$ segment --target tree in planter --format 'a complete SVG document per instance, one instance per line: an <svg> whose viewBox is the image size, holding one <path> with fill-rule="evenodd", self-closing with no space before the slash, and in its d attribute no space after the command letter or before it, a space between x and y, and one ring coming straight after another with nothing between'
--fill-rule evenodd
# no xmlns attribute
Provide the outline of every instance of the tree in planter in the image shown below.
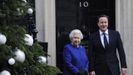
<svg viewBox="0 0 133 75"><path fill-rule="evenodd" d="M0 0L0 75L57 75L55 74L60 72L60 70L59 69L53 66L47 65L46 63L46 59L47 53L44 52L42 47L38 44L38 42L33 43L33 39L31 35L28 34L27 30L26 25L22 23L24 21L20 21L25 17L27 13L27 9L30 8L31 8L28 1L24 0Z"/></svg>

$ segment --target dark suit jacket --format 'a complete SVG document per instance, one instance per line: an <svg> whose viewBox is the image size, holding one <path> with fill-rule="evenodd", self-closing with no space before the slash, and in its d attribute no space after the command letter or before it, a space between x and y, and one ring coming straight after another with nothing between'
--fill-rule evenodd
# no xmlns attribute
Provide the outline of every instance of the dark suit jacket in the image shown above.
<svg viewBox="0 0 133 75"><path fill-rule="evenodd" d="M96 73L96 75L100 75L103 73L98 71L102 71L101 67L103 67L100 65L105 64L106 64L112 74L113 75L119 75L120 71L119 66L119 61L117 55L117 50L119 55L121 66L122 68L126 68L127 67L126 62L125 54L122 43L119 32L111 30L107 30L109 31L109 44L107 48L105 49L102 44L100 38L100 34L98 30L97 32L90 35L90 40L92 47L91 45L90 60L90 71L94 70ZM102 73L100 74L97 73Z"/></svg>

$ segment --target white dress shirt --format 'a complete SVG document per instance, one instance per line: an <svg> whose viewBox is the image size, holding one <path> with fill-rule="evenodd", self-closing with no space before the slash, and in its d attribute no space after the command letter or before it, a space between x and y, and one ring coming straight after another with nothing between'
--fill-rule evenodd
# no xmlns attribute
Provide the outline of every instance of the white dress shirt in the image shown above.
<svg viewBox="0 0 133 75"><path fill-rule="evenodd" d="M105 35L107 39L108 45L109 43L109 34L107 29L105 32L103 32L100 30L99 31L100 35L100 39L103 46L105 49L104 41L104 37L103 33L105 33Z"/></svg>

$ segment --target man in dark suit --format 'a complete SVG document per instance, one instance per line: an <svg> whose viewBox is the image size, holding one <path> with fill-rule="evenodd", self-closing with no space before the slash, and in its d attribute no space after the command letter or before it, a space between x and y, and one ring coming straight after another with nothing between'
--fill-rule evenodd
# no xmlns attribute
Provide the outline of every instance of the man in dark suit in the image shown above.
<svg viewBox="0 0 133 75"><path fill-rule="evenodd" d="M92 46L91 47L90 54L91 52L90 59L90 74L93 75L118 75L123 74L121 75L126 75L127 69L126 59L124 50L123 45L121 40L120 35L118 31L110 30L108 28L108 16L104 15L100 15L100 17L98 19L98 24L97 22L99 29L100 30L90 35L90 41ZM118 51L119 59L118 61L117 53Z"/></svg>

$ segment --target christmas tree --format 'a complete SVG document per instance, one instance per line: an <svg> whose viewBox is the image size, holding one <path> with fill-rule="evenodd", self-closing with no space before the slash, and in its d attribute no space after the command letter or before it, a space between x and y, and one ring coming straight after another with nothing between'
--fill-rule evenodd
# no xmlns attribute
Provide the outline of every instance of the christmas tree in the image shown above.
<svg viewBox="0 0 133 75"><path fill-rule="evenodd" d="M27 25L27 19L25 18L27 15L27 9L29 13L32 12L32 2L29 0L0 0L0 75L55 75L61 71L56 67L48 65L47 65L46 61L47 61L46 57L48 56L46 52L44 52L43 48L33 37L34 34L31 33L32 31L29 25Z"/></svg>

